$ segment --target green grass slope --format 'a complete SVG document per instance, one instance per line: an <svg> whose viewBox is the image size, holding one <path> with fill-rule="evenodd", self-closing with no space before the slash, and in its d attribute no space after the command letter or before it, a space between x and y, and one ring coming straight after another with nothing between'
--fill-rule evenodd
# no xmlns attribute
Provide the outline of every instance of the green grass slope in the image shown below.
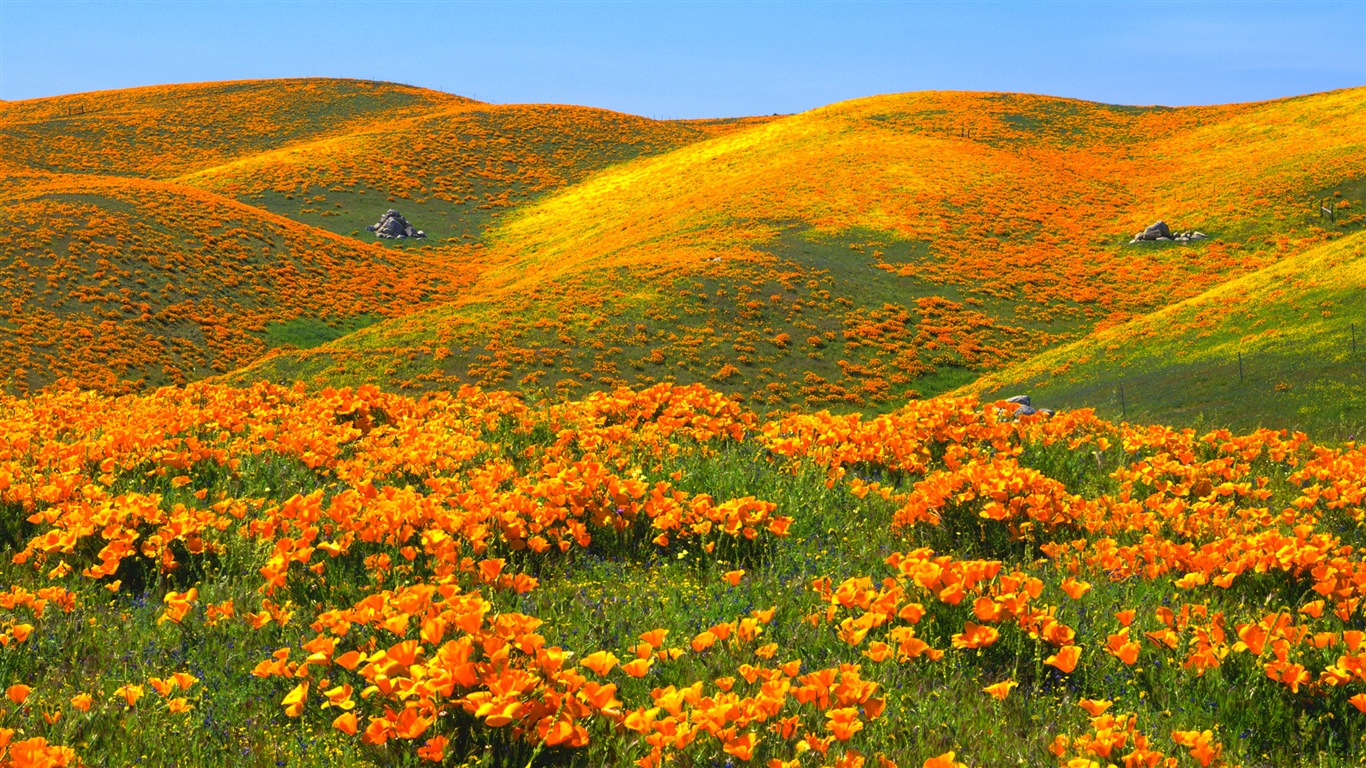
<svg viewBox="0 0 1366 768"><path fill-rule="evenodd" d="M965 388L991 397L1029 393L1037 405L1064 408L1093 407L1106 417L1126 417L1132 421L1251 429L1260 426L1304 430L1321 439L1358 439L1366 434L1366 232L1359 232L1317 247L1152 314L1101 331L984 378Z"/></svg>

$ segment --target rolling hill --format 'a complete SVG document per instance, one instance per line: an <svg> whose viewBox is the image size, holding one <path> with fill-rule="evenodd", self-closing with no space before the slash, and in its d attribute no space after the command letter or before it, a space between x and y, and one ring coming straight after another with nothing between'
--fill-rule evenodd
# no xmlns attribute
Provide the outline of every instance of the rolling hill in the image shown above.
<svg viewBox="0 0 1366 768"><path fill-rule="evenodd" d="M661 122L581 106L491 105L407 86L344 80L288 80L157 87L0 104L3 283L9 386L23 391L62 380L121 391L212 376L436 390L471 383L554 396L627 385L702 382L759 407L886 407L959 388L1048 352L1324 248L1361 228L1366 89L1353 89L1268 102L1192 108L1125 107L1021 94L927 92L862 98L787 117ZM431 234L428 240L378 243L363 229L391 206ZM1201 242L1130 245L1131 234L1157 218L1210 236ZM1348 203L1331 222L1316 212L1324 198Z"/></svg>
<svg viewBox="0 0 1366 768"><path fill-rule="evenodd" d="M664 154L622 163L514 212L488 236L487 271L459 301L379 325L325 347L278 356L240 374L352 383L369 380L379 359L389 385L444 388L462 381L555 393L660 381L701 381L765 405L885 405L948 390L1057 344L1153 311L1316 246L1360 225L1351 215L1331 223L1316 216L1317 200L1360 180L1366 130L1366 90L1356 89L1264 103L1181 109L1118 107L1042 97L1004 94L922 93L862 99L754 125ZM1211 237L1188 245L1129 246L1131 234L1158 217Z"/></svg>
<svg viewBox="0 0 1366 768"><path fill-rule="evenodd" d="M189 380L231 370L259 357L270 346L338 336L350 327L411 309L426 301L449 299L473 280L473 272L446 257L437 262L423 252L403 252L344 238L194 188L144 179L65 174L10 177L0 189L0 226L6 233L0 263L0 322L7 332L0 342L7 365L3 377L15 390L26 391L63 379L78 386L117 391Z"/></svg>
<svg viewBox="0 0 1366 768"><path fill-rule="evenodd" d="M156 86L0 103L0 154L16 164L38 171L133 176L163 179L302 142L351 133L374 124L472 102L461 97L398 84L338 79L293 79Z"/></svg>
<svg viewBox="0 0 1366 768"><path fill-rule="evenodd" d="M281 80L152 87L0 104L0 227L0 319L8 361L2 379L19 392L59 381L116 391L203 378L244 365L273 349L312 346L369 323L460 296L480 269L481 238L503 210L628 158L668 150L742 127L753 120L658 122L601 110L572 107L483 105L468 99L401 85L342 80ZM379 243L362 229L394 205L432 233L426 241Z"/></svg>

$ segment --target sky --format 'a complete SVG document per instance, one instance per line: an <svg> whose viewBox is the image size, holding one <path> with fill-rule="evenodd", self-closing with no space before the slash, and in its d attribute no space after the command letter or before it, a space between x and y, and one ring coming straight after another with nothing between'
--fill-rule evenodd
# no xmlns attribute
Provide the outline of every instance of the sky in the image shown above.
<svg viewBox="0 0 1366 768"><path fill-rule="evenodd" d="M864 95L922 90L978 90L1031 92L1113 103L1181 105L1251 101L1366 84L1366 0L1321 2L527 2L116 2L0 0L0 99L12 100L164 83L309 76L348 77L409 83L497 103L572 103L660 118L716 117L797 112Z"/></svg>

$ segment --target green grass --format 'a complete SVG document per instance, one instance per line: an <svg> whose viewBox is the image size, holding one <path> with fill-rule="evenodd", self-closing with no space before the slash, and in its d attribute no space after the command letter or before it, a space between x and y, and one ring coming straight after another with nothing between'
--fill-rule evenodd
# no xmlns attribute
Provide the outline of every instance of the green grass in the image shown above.
<svg viewBox="0 0 1366 768"><path fill-rule="evenodd" d="M265 336L267 347L272 349L281 348L307 349L321 345L373 324L381 318L374 315L363 315L359 316L328 320L311 317L302 317L283 322L277 322L266 325Z"/></svg>
<svg viewBox="0 0 1366 768"><path fill-rule="evenodd" d="M298 193L281 193L269 190L243 196L242 201L296 221L337 234L392 247L432 247L446 240L480 240L488 228L497 222L500 212L471 202L459 203L435 197L402 199L389 195L383 190L357 185L339 190ZM426 240L382 240L365 228L375 224L388 209L396 209L416 228L426 233Z"/></svg>
<svg viewBox="0 0 1366 768"><path fill-rule="evenodd" d="M857 306L876 309L885 304L911 304L916 297L941 296L960 302L968 290L961 286L936 284L879 269L874 253L881 253L880 260L895 266L922 263L931 258L930 243L894 240L884 233L863 229L833 235L823 234L795 222L782 230L778 236L764 245L763 250L786 262L801 266L813 275L827 278L834 294L847 297Z"/></svg>
<svg viewBox="0 0 1366 768"><path fill-rule="evenodd" d="M1094 372L1092 381L1061 376L1049 381L1016 381L992 391L993 395L1031 394L1036 406L1064 409L1093 408L1104 418L1205 428L1222 427L1244 432L1263 427L1303 431L1324 441L1355 440L1366 434L1366 402L1360 394L1366 386L1366 348L1353 356L1346 342L1338 355L1306 354L1292 347L1243 355L1241 379L1237 355L1188 363L1149 358Z"/></svg>
<svg viewBox="0 0 1366 768"><path fill-rule="evenodd" d="M1312 203L1309 218L1318 222L1321 226L1334 227L1342 231L1354 231L1366 226L1366 175L1358 178L1345 180L1337 184L1323 189L1312 195ZM1313 210L1323 208L1338 209L1329 215L1323 214L1321 210Z"/></svg>

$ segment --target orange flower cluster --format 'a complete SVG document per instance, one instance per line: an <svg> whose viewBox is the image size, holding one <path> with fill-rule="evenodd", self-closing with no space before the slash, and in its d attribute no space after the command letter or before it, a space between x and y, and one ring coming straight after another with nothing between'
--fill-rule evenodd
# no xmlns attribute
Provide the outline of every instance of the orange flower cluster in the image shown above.
<svg viewBox="0 0 1366 768"><path fill-rule="evenodd" d="M652 768L687 757L699 738L716 741L724 753L744 762L751 759L758 744L767 738L792 746L792 759L771 758L769 765L798 765L798 756L810 750L846 766L864 758L851 747L830 752L834 744L847 742L870 721L882 715L885 702L876 696L878 684L861 678L859 665L843 665L798 675L798 661L769 668L742 664L738 670L741 678L727 677L714 680L715 694L703 695L706 687L701 680L681 689L672 685L650 691L653 706L628 712L623 719L624 728L644 735L652 750L637 762L643 768Z"/></svg>
<svg viewBox="0 0 1366 768"><path fill-rule="evenodd" d="M49 744L46 738L38 737L14 741L14 729L0 728L0 758L8 765L12 765L16 768L56 768L81 765L74 748Z"/></svg>
<svg viewBox="0 0 1366 768"><path fill-rule="evenodd" d="M372 745L405 744L421 758L440 762L453 745L504 739L570 750L638 734L627 750L642 767L727 757L788 767L812 750L834 765L892 764L874 738L892 695L878 675L896 666L956 662L1030 647L1035 679L1080 680L1152 666L1195 680L1213 670L1267 680L1291 708L1324 707L1344 718L1366 710L1366 635L1358 628L1366 567L1340 531L1366 519L1366 448L1313 446L1301 435L1262 431L1242 436L1107 424L1086 411L1018 418L1013 406L952 399L921 401L879 417L791 414L762 422L732 399L697 385L614 391L552 406L530 407L514 395L469 389L413 399L366 388L312 392L262 383L245 390L205 384L117 398L73 391L0 399L0 505L25 517L27 541L10 556L19 582L0 595L0 647L24 643L60 607L66 612L100 599L92 581L116 592L158 576L157 621L185 631L308 629L243 673L277 686L282 717L330 717L334 729ZM765 549L779 545L803 512L753 497L718 499L651 476L681 454L703 459L734 448L750 448L782 471L822 471L829 489L887 508L889 542L913 532L940 544L892 549L879 573L820 575L780 608L806 618L802 636L828 638L833 662L775 661L778 606L696 625L674 645L665 629L651 629L626 648L554 645L541 618L506 607L543 589L539 567L611 547L661 552L683 540L709 558L728 551L746 565L714 576L735 589L763 576ZM1058 758L1166 766L1175 747L1207 766L1225 749L1200 723L1158 739L1139 732L1134 715L1108 714L1109 700L1085 699L1092 731L1053 742ZM247 600L205 596L209 585L184 580L194 565L244 545L259 556L259 594ZM284 462L317 479L317 490L233 497L232 484L263 461ZM190 710L194 676L180 672L122 684L112 697L134 707L150 685L174 714ZM1097 466L1102 490L1072 489L1035 461L1050 448ZM1115 585L1151 588L1165 597L1160 605L1078 615ZM53 704L43 681L5 681L22 718ZM1038 684L1005 679L986 686L981 696L1010 701ZM63 757L66 751L30 740L9 745L13 754ZM358 597L317 602L358 573ZM1295 489L1281 509L1267 508L1273 486ZM94 700L83 692L70 705L84 713Z"/></svg>
<svg viewBox="0 0 1366 768"><path fill-rule="evenodd" d="M589 737L581 721L598 714L619 715L614 686L591 682L566 663L569 655L560 648L546 646L544 638L535 632L541 621L521 614L488 615L491 606L476 593L464 593L455 584L432 585L422 584L374 594L349 609L326 611L310 626L320 634L302 648L309 655L301 662L289 662L290 649L284 648L252 671L259 677L303 678L281 703L291 717L300 715L309 700L313 676L322 676L315 687L323 708L335 707L342 711L332 723L335 728L354 735L358 727L353 692L365 699L377 696L391 704L385 714L370 717L362 738L368 744L382 744L391 739L415 740L424 735L445 705L460 706L492 728L508 727L515 735L550 745L583 746ZM354 628L370 626L386 634L373 635L365 648L339 652L338 642ZM400 638L415 636L376 648L376 637ZM440 751L443 741L426 739L429 751ZM340 678L355 678L358 688Z"/></svg>
<svg viewBox="0 0 1366 768"><path fill-rule="evenodd" d="M878 663L892 657L903 662L923 657L934 662L944 657L944 650L935 648L918 636L915 627L928 615L940 613L913 599L923 594L944 605L955 606L970 598L973 618L950 638L953 649L978 649L994 644L1001 634L992 624L1014 620L1031 637L1042 639L1059 650L1044 662L1067 674L1073 671L1079 658L1075 630L1056 619L1057 606L1034 608L1030 603L1041 596L1045 584L1039 579L1019 571L1003 574L1001 561L968 560L956 561L949 555L934 556L933 551L922 549L907 554L895 553L886 560L896 575L883 580L881 589L874 589L870 577L852 577L833 589L828 576L818 580L811 586L829 606L807 618L814 624L824 621L834 624L844 609L853 614L837 622L839 639L851 646L860 646L875 627L890 643L880 640L871 642L863 654Z"/></svg>
<svg viewBox="0 0 1366 768"><path fill-rule="evenodd" d="M1096 758L1122 764L1127 768L1175 768L1182 763L1176 758L1168 756L1154 748L1153 740L1138 729L1136 715L1111 714L1107 712L1113 702L1083 699L1078 704L1090 714L1091 732L1075 736L1059 735L1050 743L1049 750L1058 757L1061 765L1072 766L1093 766ZM1192 747L1191 756L1199 760L1202 766L1208 766L1217 753L1217 747L1210 749L1211 731L1205 731L1203 735L1192 732L1173 732L1173 739L1179 745ZM1074 758L1067 760L1068 754L1076 754ZM1188 738L1187 733L1194 734L1196 738ZM1204 746L1196 747L1196 739Z"/></svg>

